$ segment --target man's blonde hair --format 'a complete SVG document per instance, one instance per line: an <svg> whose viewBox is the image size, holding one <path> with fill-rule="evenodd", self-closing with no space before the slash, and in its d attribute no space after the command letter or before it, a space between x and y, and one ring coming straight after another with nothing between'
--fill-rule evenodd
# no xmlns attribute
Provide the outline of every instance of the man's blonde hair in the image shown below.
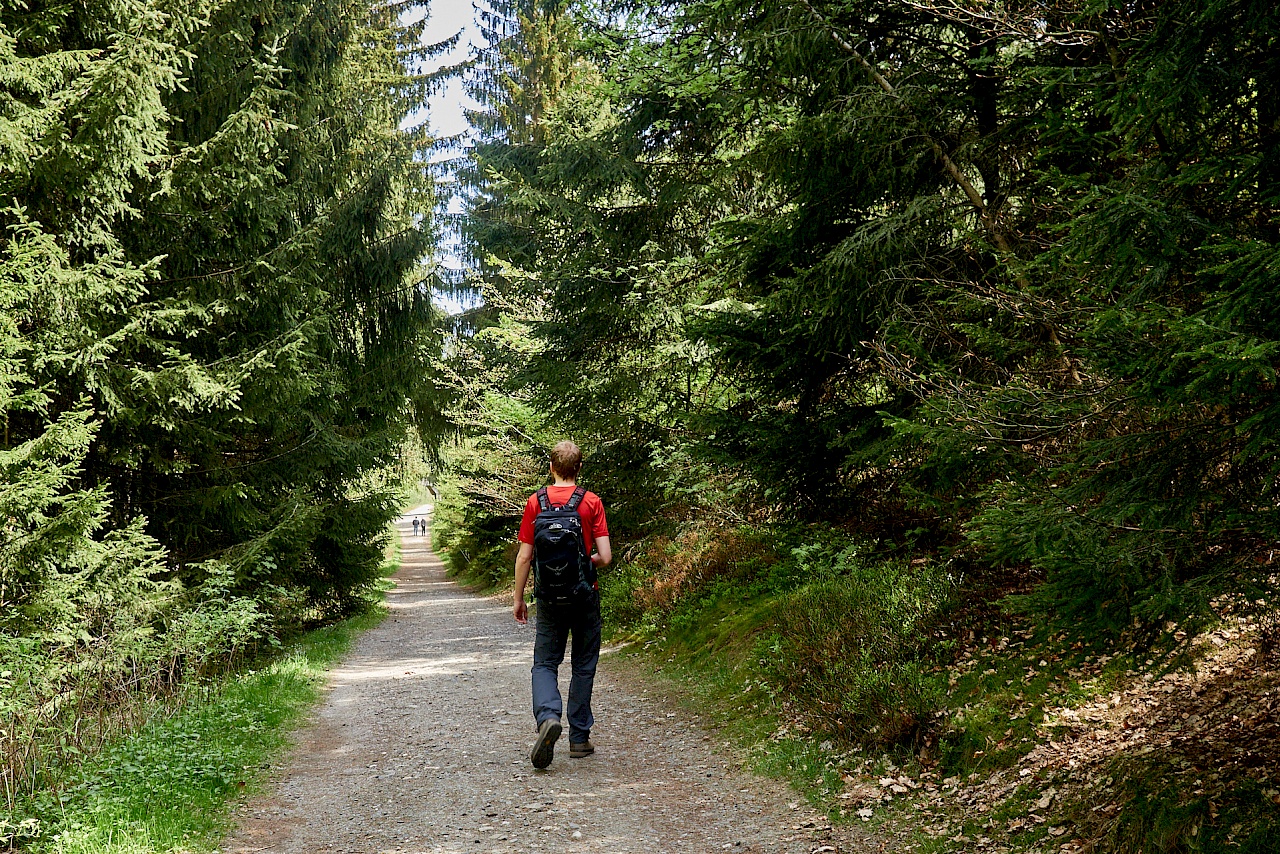
<svg viewBox="0 0 1280 854"><path fill-rule="evenodd" d="M555 445L551 452L551 465L553 472L563 479L568 480L576 480L582 466L582 453L578 446L570 440L564 440Z"/></svg>

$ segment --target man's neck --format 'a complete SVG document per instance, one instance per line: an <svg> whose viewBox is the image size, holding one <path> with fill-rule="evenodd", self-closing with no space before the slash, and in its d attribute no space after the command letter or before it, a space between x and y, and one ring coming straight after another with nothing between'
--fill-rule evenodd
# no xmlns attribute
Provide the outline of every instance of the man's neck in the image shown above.
<svg viewBox="0 0 1280 854"><path fill-rule="evenodd" d="M576 486L576 479L565 479L558 476L553 476L554 481L553 486Z"/></svg>

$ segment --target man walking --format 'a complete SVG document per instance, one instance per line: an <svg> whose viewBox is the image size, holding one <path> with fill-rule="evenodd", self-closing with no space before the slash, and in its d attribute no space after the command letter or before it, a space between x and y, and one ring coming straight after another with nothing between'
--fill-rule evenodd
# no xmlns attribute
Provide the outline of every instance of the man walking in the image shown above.
<svg viewBox="0 0 1280 854"><path fill-rule="evenodd" d="M546 768L552 761L555 743L562 732L562 704L557 678L569 638L572 634L571 669L567 715L569 727L570 758L584 758L595 752L589 738L594 721L589 703L601 645L601 618L596 569L611 563L611 551L604 508L599 496L576 485L582 460L579 447L566 439L552 448L550 470L554 484L543 488L528 499L518 534L520 545L515 564L514 618L523 625L529 620L525 592L531 569L535 572L534 595L538 602L532 673L532 696L537 735L530 757L535 768Z"/></svg>

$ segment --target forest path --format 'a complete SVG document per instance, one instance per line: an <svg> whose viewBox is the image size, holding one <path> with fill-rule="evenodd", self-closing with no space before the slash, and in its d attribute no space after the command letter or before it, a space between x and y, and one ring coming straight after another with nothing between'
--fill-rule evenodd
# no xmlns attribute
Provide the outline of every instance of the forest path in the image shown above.
<svg viewBox="0 0 1280 854"><path fill-rule="evenodd" d="M338 852L425 854L558 851L660 854L688 852L858 852L862 846L834 838L854 829L832 829L783 784L745 773L734 759L718 752L711 737L652 684L626 671L607 649L602 657L593 699L595 756L570 761L564 736L549 769L535 772L527 758L534 734L529 694L533 628L513 622L507 597L476 597L446 579L443 565L424 537L414 537L410 519L430 512L425 505L399 520L403 561L388 599L390 616L358 639L344 663L332 672L328 692L264 795L246 801L236 813L238 827L222 850L231 854ZM561 667L563 692L569 666Z"/></svg>

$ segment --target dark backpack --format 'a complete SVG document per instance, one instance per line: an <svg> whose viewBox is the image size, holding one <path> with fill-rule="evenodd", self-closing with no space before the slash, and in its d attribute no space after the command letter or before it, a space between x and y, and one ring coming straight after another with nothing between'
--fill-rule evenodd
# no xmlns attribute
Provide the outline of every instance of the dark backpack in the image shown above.
<svg viewBox="0 0 1280 854"><path fill-rule="evenodd" d="M594 588L590 580L594 573L586 548L586 544L578 508L585 494L585 488L576 487L569 501L559 507L551 505L545 486L536 493L540 511L533 521L535 596L540 601L561 604L579 602L586 598Z"/></svg>

